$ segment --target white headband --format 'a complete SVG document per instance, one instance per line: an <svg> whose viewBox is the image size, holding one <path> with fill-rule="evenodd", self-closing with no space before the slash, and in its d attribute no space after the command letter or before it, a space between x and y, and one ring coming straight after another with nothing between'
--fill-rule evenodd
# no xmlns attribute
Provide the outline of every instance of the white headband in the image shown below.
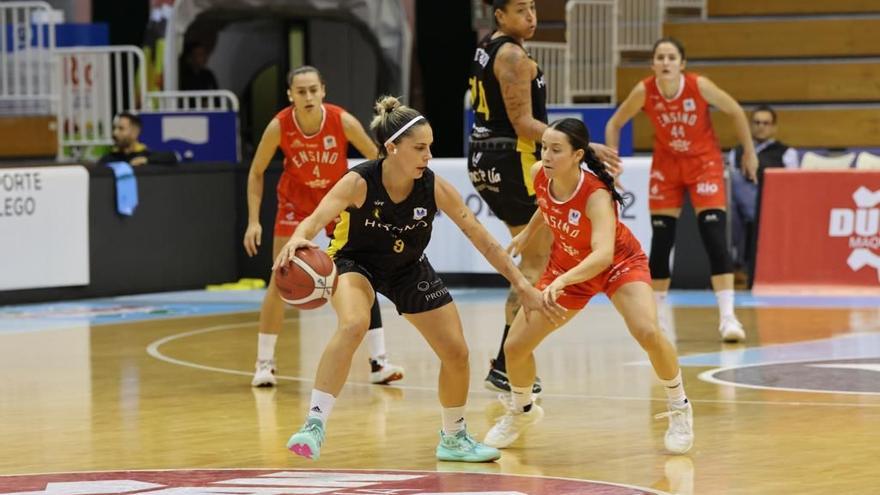
<svg viewBox="0 0 880 495"><path fill-rule="evenodd" d="M411 120L403 126L384 142L386 146L390 144L403 133L409 128L413 126L415 123L424 118L421 114Z"/></svg>

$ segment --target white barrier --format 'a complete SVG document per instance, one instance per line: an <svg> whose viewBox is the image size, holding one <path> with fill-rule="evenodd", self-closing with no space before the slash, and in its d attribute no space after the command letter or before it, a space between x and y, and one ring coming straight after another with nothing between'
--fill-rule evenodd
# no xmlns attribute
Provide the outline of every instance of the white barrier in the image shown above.
<svg viewBox="0 0 880 495"><path fill-rule="evenodd" d="M52 104L57 97L52 86L52 51L55 47L55 21L50 4L42 1L0 1L0 114L13 115L43 115L52 113Z"/></svg>
<svg viewBox="0 0 880 495"><path fill-rule="evenodd" d="M8 290L85 285L89 285L89 172L82 166L56 166L50 167L16 168L0 169L0 229L4 242L0 242L0 290Z"/></svg>
<svg viewBox="0 0 880 495"><path fill-rule="evenodd" d="M616 68L618 57L617 36L617 3L613 0L570 0L566 5L566 37L568 45L567 62L567 73L569 77L568 98L581 96L592 97L607 97L614 102L616 78Z"/></svg>
<svg viewBox="0 0 880 495"><path fill-rule="evenodd" d="M118 46L114 47L77 47L56 49L55 53L58 61L59 109L57 114L58 126L58 160L62 161L66 156L69 147L75 150L74 157L85 147L107 145L112 144L112 129L114 115L124 111L136 111L143 107L143 99L146 94L145 62L142 50L134 46Z"/></svg>

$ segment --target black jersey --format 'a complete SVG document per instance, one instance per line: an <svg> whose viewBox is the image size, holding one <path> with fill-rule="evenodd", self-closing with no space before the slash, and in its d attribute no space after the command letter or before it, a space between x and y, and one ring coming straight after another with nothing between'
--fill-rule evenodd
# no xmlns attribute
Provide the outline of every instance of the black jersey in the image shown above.
<svg viewBox="0 0 880 495"><path fill-rule="evenodd" d="M361 163L347 173L357 173L367 181L366 199L360 207L349 207L340 215L341 221L336 225L328 252L332 258L341 257L356 261L375 273L393 273L401 269L411 267L420 260L431 236L433 220L437 210L434 192L434 173L428 169L424 171L422 177L416 180L409 196L400 203L394 203L390 198L382 182L383 159Z"/></svg>
<svg viewBox="0 0 880 495"><path fill-rule="evenodd" d="M475 115L475 119L471 134L472 139L481 139L501 137L518 138L507 113L502 96L500 84L494 73L494 62L498 51L504 43L514 43L519 45L515 39L509 36L502 36L492 39L490 34L481 40L476 50L472 64L470 81L471 101ZM533 118L542 122L547 123L546 95L547 91L543 73L538 66L536 78L531 81L531 105Z"/></svg>

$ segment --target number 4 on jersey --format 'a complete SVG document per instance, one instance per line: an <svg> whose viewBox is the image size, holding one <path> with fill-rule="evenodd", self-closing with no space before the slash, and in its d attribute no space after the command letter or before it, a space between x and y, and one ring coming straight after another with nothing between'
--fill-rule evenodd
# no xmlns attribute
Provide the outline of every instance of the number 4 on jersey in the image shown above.
<svg viewBox="0 0 880 495"><path fill-rule="evenodd" d="M482 113L484 120L488 121L490 118L489 108L486 99L485 90L482 81L478 80L475 76L469 78L471 101L472 106L477 113Z"/></svg>

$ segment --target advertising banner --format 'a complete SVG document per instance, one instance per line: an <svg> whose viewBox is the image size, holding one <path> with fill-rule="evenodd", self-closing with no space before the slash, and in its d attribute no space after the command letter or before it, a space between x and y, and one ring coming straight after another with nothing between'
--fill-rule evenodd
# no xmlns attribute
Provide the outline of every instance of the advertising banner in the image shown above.
<svg viewBox="0 0 880 495"><path fill-rule="evenodd" d="M26 168L0 168L0 269L0 291L6 290L85 285L89 285L89 172L82 166L53 166Z"/></svg>
<svg viewBox="0 0 880 495"><path fill-rule="evenodd" d="M880 292L880 171L855 170L817 171L767 169L763 190L755 283L755 291L796 289L817 291L828 290L848 290Z"/></svg>

